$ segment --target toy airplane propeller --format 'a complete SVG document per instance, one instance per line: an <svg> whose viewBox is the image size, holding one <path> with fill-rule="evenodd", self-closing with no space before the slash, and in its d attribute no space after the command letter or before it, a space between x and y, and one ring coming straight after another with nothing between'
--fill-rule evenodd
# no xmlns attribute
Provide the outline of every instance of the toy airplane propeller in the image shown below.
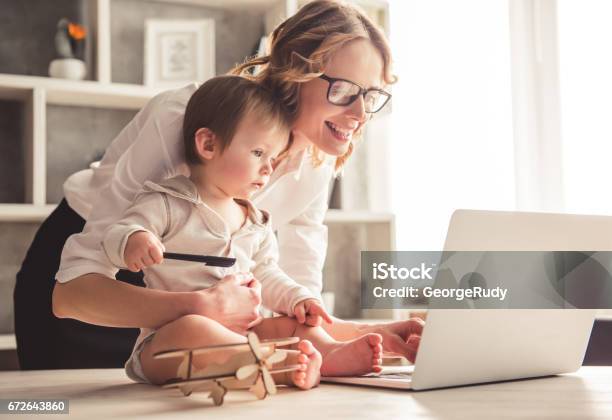
<svg viewBox="0 0 612 420"><path fill-rule="evenodd" d="M247 337L251 350L256 359L256 363L243 366L236 371L236 378L240 380L245 379L258 372L258 376L255 383L250 390L261 399L265 398L266 394L274 394L277 392L275 383L271 375L270 370L274 363L278 363L285 360L288 354L278 351L271 354L266 358L261 351L261 344L256 334L249 334Z"/></svg>
<svg viewBox="0 0 612 420"><path fill-rule="evenodd" d="M284 361L290 353L300 353L295 350L277 349L277 347L285 346L297 343L300 338L292 337L260 341L255 333L251 332L247 336L247 343L211 346L191 349L170 350L157 353L152 356L157 359L183 357L177 369L177 378L168 380L162 388L179 388L186 397L196 390L210 391L209 396L213 401L215 405L222 405L227 391L231 389L245 389L250 391L259 399L275 394L277 390L272 374L294 371L300 368L298 364L284 366L277 368L273 368L274 364ZM194 357L207 353L225 354L231 353L228 359L221 364L209 363L202 370L194 371Z"/></svg>

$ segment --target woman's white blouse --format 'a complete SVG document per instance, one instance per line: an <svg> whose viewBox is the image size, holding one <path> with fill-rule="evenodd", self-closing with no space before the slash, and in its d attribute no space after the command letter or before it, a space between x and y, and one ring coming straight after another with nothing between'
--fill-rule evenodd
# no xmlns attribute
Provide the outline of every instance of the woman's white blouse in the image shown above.
<svg viewBox="0 0 612 420"><path fill-rule="evenodd" d="M181 174L188 175L189 169L185 162L182 135L183 117L187 102L198 86L193 84L183 88L162 93L153 98L116 137L108 148L101 162L92 164L90 168L73 174L64 184L64 192L69 205L87 222L82 232L69 237L63 249L59 271L56 275L57 282L66 282L87 273L98 273L113 278L115 270L101 247L105 229L120 218L144 183L149 180L155 182ZM323 222L327 209L329 184L334 172L332 159L328 159L321 166L313 167L309 151L301 151L284 160L275 170L268 185L251 199L258 208L266 210L271 214L272 227L276 230L280 249L279 266L292 278L319 296L322 288L322 270L327 248L327 229Z"/></svg>

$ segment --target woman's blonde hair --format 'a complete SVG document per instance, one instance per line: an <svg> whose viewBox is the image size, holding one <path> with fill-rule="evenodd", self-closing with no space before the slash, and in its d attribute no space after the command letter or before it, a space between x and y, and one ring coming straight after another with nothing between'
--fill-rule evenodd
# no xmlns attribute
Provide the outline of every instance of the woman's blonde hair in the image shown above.
<svg viewBox="0 0 612 420"><path fill-rule="evenodd" d="M368 39L381 54L383 61L383 79L386 84L394 83L397 79L391 72L391 51L384 34L363 12L353 6L338 1L321 0L308 3L294 15L287 19L274 29L268 41L268 54L252 58L234 68L231 73L253 78L275 92L296 118L300 85L321 75L325 64L336 51L348 42L358 39ZM342 167L353 151L352 141L347 152L336 159L335 167L337 171ZM313 146L313 162L316 166L321 164L323 160L318 149Z"/></svg>

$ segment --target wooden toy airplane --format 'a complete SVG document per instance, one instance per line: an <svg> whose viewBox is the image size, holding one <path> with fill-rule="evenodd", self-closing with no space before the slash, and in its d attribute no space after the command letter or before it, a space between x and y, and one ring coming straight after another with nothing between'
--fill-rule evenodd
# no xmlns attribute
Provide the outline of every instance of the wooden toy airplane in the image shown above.
<svg viewBox="0 0 612 420"><path fill-rule="evenodd" d="M162 387L167 388L179 388L185 396L189 396L192 392L197 390L210 391L209 397L214 401L215 405L222 405L227 391L231 389L247 389L261 399L268 395L276 393L276 385L271 374L298 370L299 365L290 365L279 368L272 368L273 364L284 361L290 353L297 353L297 350L276 349L276 347L285 346L297 343L299 338L293 337L265 340L260 341L256 333L250 332L247 336L247 343L211 346L191 349L170 350L157 353L152 356L157 359L183 357L177 371L177 378L168 380ZM202 369L196 371L192 361L195 355L207 354L228 357L223 363L209 363Z"/></svg>

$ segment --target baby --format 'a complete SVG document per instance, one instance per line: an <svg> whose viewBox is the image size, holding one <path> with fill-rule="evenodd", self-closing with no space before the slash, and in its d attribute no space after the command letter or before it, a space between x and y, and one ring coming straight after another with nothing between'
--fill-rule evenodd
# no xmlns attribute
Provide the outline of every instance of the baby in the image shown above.
<svg viewBox="0 0 612 420"><path fill-rule="evenodd" d="M116 267L136 271L143 270L145 285L150 288L179 292L199 290L212 286L228 275L251 275L261 283L261 298L264 306L286 316L266 319L251 329L263 339L297 336L301 338L292 357L286 363L298 363L301 370L276 380L306 389L317 385L321 374L328 376L358 375L380 370L383 338L377 334L367 334L353 341L339 342L331 338L320 325L322 319L331 324L331 319L313 293L287 276L278 265L278 249L268 213L254 207L249 198L268 184L276 162L289 152L291 117L270 92L253 81L237 76L220 76L207 81L193 94L186 108L183 129L186 160L191 176L177 176L158 183L148 182L121 219L106 231L103 244L107 256ZM136 381L160 384L176 375L178 361L153 359L153 353L176 348L188 348L245 342L245 336L227 328L222 323L200 315L187 315L155 330L142 329L126 367L127 374ZM165 251L236 258L234 266L227 268L209 266L199 263L162 259ZM203 355L194 357L193 365L201 368L214 360Z"/></svg>

